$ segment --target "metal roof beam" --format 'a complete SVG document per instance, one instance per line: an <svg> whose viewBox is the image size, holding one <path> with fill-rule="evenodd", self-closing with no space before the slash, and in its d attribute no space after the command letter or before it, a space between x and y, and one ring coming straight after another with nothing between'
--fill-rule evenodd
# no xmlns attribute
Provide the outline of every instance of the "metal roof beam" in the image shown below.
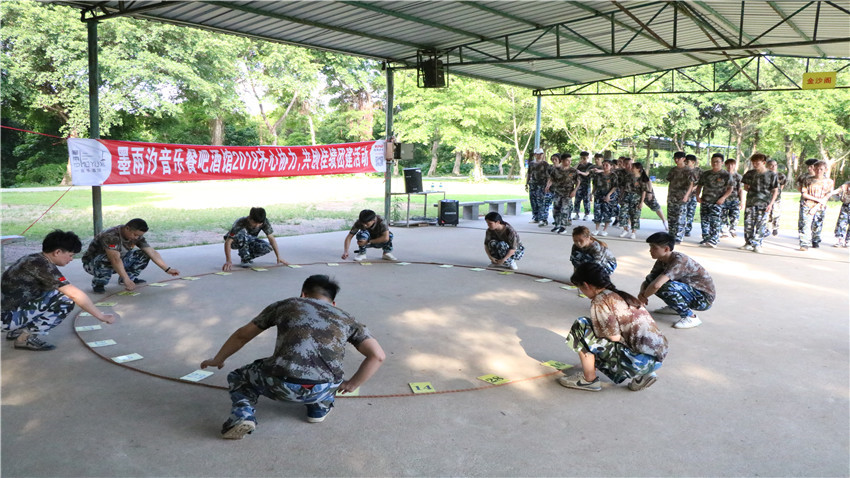
<svg viewBox="0 0 850 478"><path fill-rule="evenodd" d="M762 37L769 33L778 27L787 22L793 17L799 13L807 8L815 2L811 1L806 4L798 9L793 13L789 16L785 17L780 15L781 16L781 20L775 24L775 25L763 32L757 37L747 44L748 46L753 44Z"/></svg>
<svg viewBox="0 0 850 478"><path fill-rule="evenodd" d="M787 22L790 27L802 38L809 41L813 39L808 36L797 26L795 22L788 20ZM775 1L767 1L768 5L778 14L782 17L786 16L785 12L783 11ZM826 56L825 52L821 48L816 45L812 46L818 54L822 57ZM819 11L818 13L815 25L817 25L817 21L819 18Z"/></svg>
<svg viewBox="0 0 850 478"><path fill-rule="evenodd" d="M102 3L81 11L81 20L84 22L99 21L121 17L130 16L165 7L173 6L184 2L163 2L147 5L133 9L131 6L137 2L132 2L125 8L120 8L124 2L119 2L119 9L111 9ZM97 9L108 13L97 15L96 12ZM87 13L92 16L86 17Z"/></svg>

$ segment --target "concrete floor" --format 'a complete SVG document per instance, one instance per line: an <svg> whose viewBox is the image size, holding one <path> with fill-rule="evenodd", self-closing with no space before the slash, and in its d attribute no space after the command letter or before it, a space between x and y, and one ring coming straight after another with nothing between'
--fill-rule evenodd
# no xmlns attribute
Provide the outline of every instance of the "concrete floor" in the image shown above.
<svg viewBox="0 0 850 478"><path fill-rule="evenodd" d="M43 354L2 347L2 476L660 476L847 476L850 420L848 250L826 247L800 254L791 231L766 241L765 254L738 251L741 239L725 239L718 250L699 248L691 237L678 249L700 261L715 278L719 297L711 310L700 313L705 325L691 330L672 330L670 315L656 318L670 341L670 351L655 386L638 394L606 381L602 394L568 390L554 382L558 372L539 363L550 359L578 365L578 357L562 344L574 317L588 313L588 301L561 287L572 271L568 258L572 240L529 225L527 215L506 218L520 230L527 252L516 275L468 269L484 265L482 221L463 221L460 227L394 228L397 257L412 264L404 267L376 260L367 267L340 260L344 232L279 238L284 257L302 268L270 267L265 273L239 269L229 276L214 275L223 262L221 244L161 251L167 262L198 281L170 280L164 288L143 287L135 297L113 295L123 290L113 281L99 300L114 301L121 320L96 332L75 332L73 327L97 323L92 317L71 318L46 337L59 348ZM324 424L307 424L302 406L260 399L257 432L238 442L219 439L219 430L230 409L224 386L227 371L272 352L274 332L263 333L200 386L175 380L215 353L227 336L272 301L296 295L304 278L313 273L334 274L343 286L336 303L368 325L389 357L358 398L342 398ZM646 220L637 241L606 237L620 264L612 279L620 288L634 293L652 264L643 239L661 224ZM89 278L77 260L63 270L73 283L90 292ZM408 382L431 382L441 394L411 395ZM476 377L492 373L511 379L511 384L492 388ZM107 358L135 352L146 358L119 367ZM112 338L118 345L90 350L84 342ZM154 267L141 275L149 282L171 279ZM360 355L350 347L345 368L352 374ZM655 297L649 308L662 305Z"/></svg>

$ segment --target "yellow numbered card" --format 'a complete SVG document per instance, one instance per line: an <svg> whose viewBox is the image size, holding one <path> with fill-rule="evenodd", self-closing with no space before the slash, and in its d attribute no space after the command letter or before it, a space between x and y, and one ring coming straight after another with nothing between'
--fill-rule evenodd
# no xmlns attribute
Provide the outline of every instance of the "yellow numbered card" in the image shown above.
<svg viewBox="0 0 850 478"><path fill-rule="evenodd" d="M498 385L511 382L510 380L494 374L488 374L477 377L478 379L493 385Z"/></svg>
<svg viewBox="0 0 850 478"><path fill-rule="evenodd" d="M544 283L548 282L552 282L552 279L544 278L540 278L542 279L537 279L534 281Z"/></svg>
<svg viewBox="0 0 850 478"><path fill-rule="evenodd" d="M560 370L563 370L568 369L573 367L572 365L566 364L562 362L554 360L550 360L545 362L541 362L541 364L550 367Z"/></svg>
<svg viewBox="0 0 850 478"><path fill-rule="evenodd" d="M288 267L291 268L302 268L302 266L301 265L293 264L289 264Z"/></svg>
<svg viewBox="0 0 850 478"><path fill-rule="evenodd" d="M427 393L432 393L436 392L436 391L430 382L412 382L408 384L414 394Z"/></svg>
<svg viewBox="0 0 850 478"><path fill-rule="evenodd" d="M353 391L346 393L341 393L338 389L335 396L339 397L345 397L360 396L360 386Z"/></svg>
<svg viewBox="0 0 850 478"><path fill-rule="evenodd" d="M373 263L367 262L360 262L361 266L371 266L372 264Z"/></svg>
<svg viewBox="0 0 850 478"><path fill-rule="evenodd" d="M98 302L94 304L96 305L94 306L103 307L113 307L117 305L117 302Z"/></svg>
<svg viewBox="0 0 850 478"><path fill-rule="evenodd" d="M509 275L514 273L511 271L502 271L500 272L499 273L499 274L504 275Z"/></svg>
<svg viewBox="0 0 850 478"><path fill-rule="evenodd" d="M136 296L141 294L139 292L131 291L123 291L119 293L118 294L118 295L125 296Z"/></svg>
<svg viewBox="0 0 850 478"><path fill-rule="evenodd" d="M335 267L340 265L337 263L327 263L328 266Z"/></svg>
<svg viewBox="0 0 850 478"><path fill-rule="evenodd" d="M151 284L147 284L151 287L165 287L169 285L166 283L149 283ZM224 274L228 274L230 273L226 273Z"/></svg>
<svg viewBox="0 0 850 478"><path fill-rule="evenodd" d="M194 281L199 279L198 277L188 276L180 278L183 280Z"/></svg>
<svg viewBox="0 0 850 478"><path fill-rule="evenodd" d="M480 272L480 271L484 271L486 269L480 268L470 268L469 271Z"/></svg>
<svg viewBox="0 0 850 478"><path fill-rule="evenodd" d="M231 275L233 273L229 272L225 272L221 271L222 272L216 272L213 274L223 276Z"/></svg>
<svg viewBox="0 0 850 478"><path fill-rule="evenodd" d="M577 287L573 285L568 285L564 286L561 286L562 289L569 290L573 290L577 289Z"/></svg>
<svg viewBox="0 0 850 478"><path fill-rule="evenodd" d="M267 271L268 269L260 267L252 267L251 269L255 271L260 272Z"/></svg>

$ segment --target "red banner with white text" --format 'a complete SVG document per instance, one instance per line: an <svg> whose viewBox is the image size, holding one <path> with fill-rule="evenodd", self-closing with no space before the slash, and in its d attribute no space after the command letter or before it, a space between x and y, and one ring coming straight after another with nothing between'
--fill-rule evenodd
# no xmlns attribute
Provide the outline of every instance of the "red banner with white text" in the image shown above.
<svg viewBox="0 0 850 478"><path fill-rule="evenodd" d="M212 146L169 144L70 138L68 144L73 184L91 186L153 182L214 180L290 176L385 172L385 141L375 141L317 146Z"/></svg>

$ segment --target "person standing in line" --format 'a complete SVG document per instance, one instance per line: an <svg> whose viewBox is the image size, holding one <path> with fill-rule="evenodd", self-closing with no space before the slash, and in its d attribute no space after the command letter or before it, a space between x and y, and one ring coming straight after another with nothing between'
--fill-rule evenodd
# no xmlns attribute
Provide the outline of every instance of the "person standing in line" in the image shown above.
<svg viewBox="0 0 850 478"><path fill-rule="evenodd" d="M697 198L695 194L691 194L687 203L685 233L685 237L690 237L693 226L693 223L697 206ZM697 184L702 171L698 168L698 157L692 154L687 154L685 160L686 167L691 171L693 177L694 184Z"/></svg>
<svg viewBox="0 0 850 478"><path fill-rule="evenodd" d="M702 240L699 244L705 247L716 248L719 242L721 226L721 213L724 204L733 191L733 183L730 173L723 169L723 160L722 156L713 155L711 159L711 170L703 172L700 176L695 194L700 204L700 214L702 234Z"/></svg>
<svg viewBox="0 0 850 478"><path fill-rule="evenodd" d="M617 198L616 177L612 171L613 167L612 161L604 161L602 171L594 171L592 175L593 189L594 216L593 221L595 226L594 235L608 236L607 229L614 217L614 212L613 204L617 202ZM600 224L603 224L603 230L599 229Z"/></svg>
<svg viewBox="0 0 850 478"><path fill-rule="evenodd" d="M685 166L685 160L686 154L680 151L673 154L673 158L677 165L669 171L667 177L668 185L667 206L668 228L676 243L681 243L684 237L686 226L687 204L695 188L694 176L690 170Z"/></svg>
<svg viewBox="0 0 850 478"><path fill-rule="evenodd" d="M772 208L778 194L779 183L777 174L766 169L767 156L761 153L755 153L749 158L753 168L745 173L742 179L743 188L746 192L746 204L744 224L745 242L739 249L752 251L758 253L762 252L762 242L769 212Z"/></svg>
<svg viewBox="0 0 850 478"><path fill-rule="evenodd" d="M799 239L800 251L807 251L809 247L818 248L820 244L822 228L828 200L835 193L833 180L827 176L828 168L826 161L818 161L814 166L814 177L805 183L802 189L802 197L805 201L801 215L801 222L799 226L800 234Z"/></svg>
<svg viewBox="0 0 850 478"><path fill-rule="evenodd" d="M550 230L559 234L564 234L567 227L572 225L572 213L573 199L576 194L576 187L578 180L577 170L571 166L569 153L565 153L561 155L558 167L553 167L550 173L550 178L546 186L546 192L550 192L554 195L553 204L553 228Z"/></svg>
<svg viewBox="0 0 850 478"><path fill-rule="evenodd" d="M771 210L767 220L767 226L764 233L766 237L772 233L773 236L777 236L779 232L779 228L782 205L782 191L787 183L787 178L785 174L778 172L778 165L776 160L769 159L766 164L767 169L777 174L778 176L779 186L777 198Z"/></svg>
<svg viewBox="0 0 850 478"><path fill-rule="evenodd" d="M736 230L740 217L740 212L743 208L744 204L744 191L742 187L742 175L737 172L737 161L733 158L728 158L724 163L726 171L730 173L730 179L733 184L733 191L727 198L723 205L721 213L722 224L721 237L737 237ZM723 158L721 154L715 152L715 156Z"/></svg>
<svg viewBox="0 0 850 478"><path fill-rule="evenodd" d="M590 202L590 179L589 174L594 165L589 162L589 152L583 150L580 154L580 160L576 167L579 175L579 182L575 197L575 205L574 203L575 215L574 220L579 220L581 216L581 205L584 204L584 215L583 220L588 221L591 215Z"/></svg>
<svg viewBox="0 0 850 478"><path fill-rule="evenodd" d="M545 201L545 194L544 190L549 173L549 164L543 159L544 153L543 148L536 148L534 151L533 160L529 165L527 170L526 185L526 190L529 194L529 197L532 210L532 219L529 223L536 224L543 223L548 224L548 208L544 209Z"/></svg>
<svg viewBox="0 0 850 478"><path fill-rule="evenodd" d="M835 231L834 231L837 241L834 245L834 247L850 247L850 219L850 180L836 190L836 193L839 193L842 204L836 224Z"/></svg>

